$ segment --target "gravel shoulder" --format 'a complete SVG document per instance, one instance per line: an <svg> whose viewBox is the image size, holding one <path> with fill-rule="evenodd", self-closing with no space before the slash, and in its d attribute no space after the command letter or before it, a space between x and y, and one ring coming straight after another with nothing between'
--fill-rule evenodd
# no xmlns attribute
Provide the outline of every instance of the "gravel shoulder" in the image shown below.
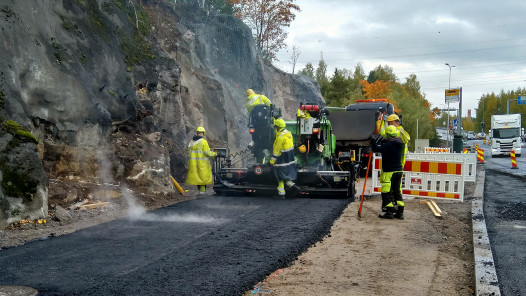
<svg viewBox="0 0 526 296"><path fill-rule="evenodd" d="M363 201L362 219L358 219L359 201L351 203L333 226L329 235L298 257L291 266L274 272L245 295L401 295L474 295L475 284L471 213L471 203L469 199L473 196L475 184L466 183L466 194L464 202L436 201L443 213L442 219L435 217L426 204L417 199L406 201L405 220L384 220L378 218L381 201L380 196L370 197Z"/></svg>

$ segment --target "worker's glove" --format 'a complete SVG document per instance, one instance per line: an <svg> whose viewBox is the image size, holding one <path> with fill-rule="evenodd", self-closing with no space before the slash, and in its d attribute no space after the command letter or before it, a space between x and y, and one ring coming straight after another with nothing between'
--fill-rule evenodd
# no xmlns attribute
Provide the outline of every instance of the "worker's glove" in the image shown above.
<svg viewBox="0 0 526 296"><path fill-rule="evenodd" d="M274 165L276 161L276 159L272 158L271 158L269 162L270 165Z"/></svg>
<svg viewBox="0 0 526 296"><path fill-rule="evenodd" d="M217 157L218 153L217 155L217 152L213 152L212 155L213 158Z"/></svg>

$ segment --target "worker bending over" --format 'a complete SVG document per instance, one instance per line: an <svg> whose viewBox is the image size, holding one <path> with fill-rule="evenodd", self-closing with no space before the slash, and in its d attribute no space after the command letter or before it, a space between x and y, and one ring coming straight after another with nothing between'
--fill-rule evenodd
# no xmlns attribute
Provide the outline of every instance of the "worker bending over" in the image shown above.
<svg viewBox="0 0 526 296"><path fill-rule="evenodd" d="M188 145L189 160L188 171L186 181L186 185L197 185L198 187L199 194L204 194L206 190L206 185L213 183L212 171L211 170L210 158L216 157L217 153L211 151L207 142L204 138L205 130L203 127L199 126L196 130L196 134Z"/></svg>
<svg viewBox="0 0 526 296"><path fill-rule="evenodd" d="M402 161L402 156L404 148L404 142L399 138L400 133L395 126L391 125L385 129L386 140L376 136L372 137L371 140L372 150L375 152L380 152L382 155L382 171L380 177L381 187L382 205L385 205L385 213L379 215L379 218L388 219L398 218L399 219L404 219L403 215L405 204L403 201L401 190L401 184L403 172ZM394 206L393 202L396 202L397 208L396 214L394 214Z"/></svg>
<svg viewBox="0 0 526 296"><path fill-rule="evenodd" d="M285 198L285 189L284 184L286 183L288 187L292 189L295 195L300 191L299 187L292 181L297 179L297 169L294 154L294 146L291 132L285 129L286 124L282 118L279 118L274 121L274 125L276 129L276 137L273 146L273 154L269 162L274 168L275 175L278 181L278 198Z"/></svg>

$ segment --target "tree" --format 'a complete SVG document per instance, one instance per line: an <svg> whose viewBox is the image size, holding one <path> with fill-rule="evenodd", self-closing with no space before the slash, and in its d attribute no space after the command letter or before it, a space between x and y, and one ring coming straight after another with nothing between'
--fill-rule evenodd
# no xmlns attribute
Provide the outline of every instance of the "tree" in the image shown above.
<svg viewBox="0 0 526 296"><path fill-rule="evenodd" d="M292 64L292 74L296 73L295 72L295 69L298 58L301 52L298 46L293 45L292 48L292 54L290 63Z"/></svg>
<svg viewBox="0 0 526 296"><path fill-rule="evenodd" d="M315 78L314 71L315 73L315 70L312 64L313 63L308 62L303 69L298 72L298 74L302 74L312 78Z"/></svg>
<svg viewBox="0 0 526 296"><path fill-rule="evenodd" d="M363 85L364 96L369 99L385 99L388 95L390 92L389 85L390 87L390 81L386 81L378 80L372 83L368 83L370 82L363 80L359 82Z"/></svg>
<svg viewBox="0 0 526 296"><path fill-rule="evenodd" d="M296 0L225 0L233 6L236 12L235 16L243 20L252 30L255 41L257 45L262 51L266 59L270 61L276 60L276 55L279 50L286 47L285 40L288 34L283 28L289 27L291 22L296 18L295 12L301 11L300 7L294 3Z"/></svg>
<svg viewBox="0 0 526 296"><path fill-rule="evenodd" d="M388 66L383 66L379 65L372 71L370 71L369 76L368 74L367 80L369 83L373 83L378 80L388 81L395 82L397 81L397 79L392 68Z"/></svg>
<svg viewBox="0 0 526 296"><path fill-rule="evenodd" d="M336 68L334 73L330 81L327 94L325 98L328 106L341 107L348 105L350 102L350 89L349 76L348 71L344 69L340 70Z"/></svg>
<svg viewBox="0 0 526 296"><path fill-rule="evenodd" d="M327 77L327 65L323 58L323 53L321 54L322 55L315 73L315 77L317 81L320 86L320 90L322 94L323 97L327 97L326 96L328 92L329 84L329 80Z"/></svg>

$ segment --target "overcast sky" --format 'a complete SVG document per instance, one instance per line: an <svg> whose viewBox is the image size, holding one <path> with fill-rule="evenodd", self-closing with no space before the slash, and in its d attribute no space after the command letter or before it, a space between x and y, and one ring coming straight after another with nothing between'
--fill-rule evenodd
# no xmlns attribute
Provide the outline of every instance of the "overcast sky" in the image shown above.
<svg viewBox="0 0 526 296"><path fill-rule="evenodd" d="M302 69L308 61L317 67L322 52L331 76L335 68L353 70L358 62L363 66L366 75L378 65L389 65L402 83L409 74L416 74L421 84L421 90L433 107L444 108L444 91L448 88L450 69L445 63L451 64L451 88L462 87L463 97L462 112L465 117L469 108L475 117L475 109L481 96L488 93L515 90L526 87L526 1L518 0L489 1L485 0L474 1L470 0L460 1L399 0L395 1L378 0L372 1L342 0L295 0L302 10L296 14L296 18L289 29L288 48L277 55L280 60L277 66L288 72L292 72L291 53L293 44L301 51L295 71ZM458 103L450 104L450 108L458 108Z"/></svg>

